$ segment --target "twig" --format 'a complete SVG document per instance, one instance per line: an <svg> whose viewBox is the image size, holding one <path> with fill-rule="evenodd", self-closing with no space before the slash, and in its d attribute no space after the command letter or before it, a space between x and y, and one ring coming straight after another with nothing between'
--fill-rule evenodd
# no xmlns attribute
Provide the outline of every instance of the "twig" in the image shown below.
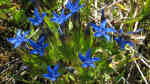
<svg viewBox="0 0 150 84"><path fill-rule="evenodd" d="M133 32L135 32L137 29L139 22L137 21L134 26L134 28ZM134 18L137 16L138 8L137 6L134 14L133 17Z"/></svg>
<svg viewBox="0 0 150 84"><path fill-rule="evenodd" d="M97 0L95 0L94 3L94 7L96 8L94 12L95 14L94 15L96 19L97 17L97 2L98 4ZM97 23L97 20L96 21Z"/></svg>
<svg viewBox="0 0 150 84"><path fill-rule="evenodd" d="M145 82L145 84L149 84L148 83L141 70L138 64L137 63L136 59L134 62L136 65L142 77Z"/></svg>
<svg viewBox="0 0 150 84"><path fill-rule="evenodd" d="M150 65L149 64L145 62L143 58L139 59L149 68L150 68Z"/></svg>

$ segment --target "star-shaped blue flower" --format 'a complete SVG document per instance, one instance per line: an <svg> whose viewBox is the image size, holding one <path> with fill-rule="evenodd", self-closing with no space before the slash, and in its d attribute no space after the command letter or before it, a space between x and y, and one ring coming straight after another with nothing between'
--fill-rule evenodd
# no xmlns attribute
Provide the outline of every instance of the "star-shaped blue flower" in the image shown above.
<svg viewBox="0 0 150 84"><path fill-rule="evenodd" d="M97 61L101 60L99 59L101 58L95 57L91 58L90 55L91 57L91 50L89 48L87 52L86 51L86 56L82 56L81 52L80 54L79 52L79 57L82 62L83 62L82 67L87 68L89 66L93 67L94 69L95 67L94 62Z"/></svg>
<svg viewBox="0 0 150 84"><path fill-rule="evenodd" d="M34 49L31 51L30 50L30 54L40 54L40 56L43 56L44 54L44 50L48 45L48 43L44 44L45 36L42 36L38 41L36 44L33 40L29 40L30 44Z"/></svg>
<svg viewBox="0 0 150 84"><path fill-rule="evenodd" d="M95 38L96 37L100 37L103 36L108 40L110 40L110 36L106 33L111 32L115 32L117 31L113 28L106 28L106 19L104 19L101 23L101 24L102 25L98 26L95 24L91 23L91 25L96 32L97 33L94 33Z"/></svg>
<svg viewBox="0 0 150 84"><path fill-rule="evenodd" d="M45 11L44 13L43 11L41 17L40 15L37 8L35 8L34 11L34 18L29 18L29 20L33 25L38 26L42 23L44 18L46 15Z"/></svg>
<svg viewBox="0 0 150 84"><path fill-rule="evenodd" d="M67 7L70 11L71 10L72 13L78 12L80 9L81 7L82 9L84 5L79 6L79 4L80 0L77 0L74 4L70 1L72 0L68 0L67 4L66 5L66 9Z"/></svg>
<svg viewBox="0 0 150 84"><path fill-rule="evenodd" d="M48 68L48 74L43 74L43 77L48 78L50 80L55 81L57 78L58 76L59 78L60 74L58 71L59 65L58 63L54 68L55 69L51 69L49 65Z"/></svg>
<svg viewBox="0 0 150 84"><path fill-rule="evenodd" d="M20 46L23 42L27 42L28 40L29 39L24 38L28 35L29 31L25 32L22 34L22 30L20 29L17 31L16 38L9 38L7 39L8 41L9 42L13 44L14 44L14 48L16 48Z"/></svg>
<svg viewBox="0 0 150 84"><path fill-rule="evenodd" d="M66 15L64 15L64 9L63 8L61 15L60 16L57 14L55 13L57 12L53 12L54 18L51 19L52 22L57 22L55 23L61 24L65 22L72 14L70 13Z"/></svg>
<svg viewBox="0 0 150 84"><path fill-rule="evenodd" d="M131 47L134 47L134 44L130 41L126 41L122 36L121 38L121 34L124 32L122 31L124 30L120 29L119 34L120 35L113 40L117 40L115 41L120 45L121 49L124 49L126 44L127 44Z"/></svg>

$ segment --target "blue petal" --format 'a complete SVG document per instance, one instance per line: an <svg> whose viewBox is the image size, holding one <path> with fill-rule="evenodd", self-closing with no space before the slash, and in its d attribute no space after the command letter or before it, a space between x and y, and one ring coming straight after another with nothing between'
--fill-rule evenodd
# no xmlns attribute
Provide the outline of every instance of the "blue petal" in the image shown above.
<svg viewBox="0 0 150 84"><path fill-rule="evenodd" d="M45 11L44 13L43 11L42 14L41 19L43 20L46 15Z"/></svg>
<svg viewBox="0 0 150 84"><path fill-rule="evenodd" d="M56 18L51 18L50 21L54 22L58 22L56 20Z"/></svg>
<svg viewBox="0 0 150 84"><path fill-rule="evenodd" d="M48 72L51 73L53 73L53 71L48 64L48 68L47 66L48 70Z"/></svg>
<svg viewBox="0 0 150 84"><path fill-rule="evenodd" d="M56 12L53 12L53 15L57 18L59 18L59 15L56 14Z"/></svg>
<svg viewBox="0 0 150 84"><path fill-rule="evenodd" d="M34 48L39 48L39 45L34 42L34 41L30 39L29 41L31 46Z"/></svg>
<svg viewBox="0 0 150 84"><path fill-rule="evenodd" d="M87 59L86 58L84 55L83 57L81 53L79 53L79 57L82 62L83 62Z"/></svg>
<svg viewBox="0 0 150 84"><path fill-rule="evenodd" d="M30 31L29 30L23 33L25 34L22 35L27 36L28 35Z"/></svg>
<svg viewBox="0 0 150 84"><path fill-rule="evenodd" d="M97 32L95 33L94 34L95 37L100 37L104 35L104 34L100 32Z"/></svg>
<svg viewBox="0 0 150 84"><path fill-rule="evenodd" d="M45 48L48 46L48 43L47 43L42 47Z"/></svg>
<svg viewBox="0 0 150 84"><path fill-rule="evenodd" d="M48 78L49 78L49 74L43 74L43 77Z"/></svg>
<svg viewBox="0 0 150 84"><path fill-rule="evenodd" d="M14 48L16 48L21 45L22 42L19 41L14 44Z"/></svg>
<svg viewBox="0 0 150 84"><path fill-rule="evenodd" d="M89 48L88 51L86 53L86 57L89 58L90 58L91 54L91 50Z"/></svg>
<svg viewBox="0 0 150 84"><path fill-rule="evenodd" d="M73 14L71 13L70 13L65 16L65 21Z"/></svg>
<svg viewBox="0 0 150 84"><path fill-rule="evenodd" d="M54 77L49 76L49 74L43 74L43 77L48 78L50 80L55 81L57 79Z"/></svg>
<svg viewBox="0 0 150 84"><path fill-rule="evenodd" d="M43 56L44 54L44 50L41 50L40 52L40 56Z"/></svg>
<svg viewBox="0 0 150 84"><path fill-rule="evenodd" d="M84 63L85 64L82 64L83 69L84 68L87 68L88 66L88 65Z"/></svg>
<svg viewBox="0 0 150 84"><path fill-rule="evenodd" d="M56 79L57 78L54 77L50 78L50 80L55 81Z"/></svg>
<svg viewBox="0 0 150 84"><path fill-rule="evenodd" d="M54 75L56 76L54 77L58 77L62 74L58 73Z"/></svg>
<svg viewBox="0 0 150 84"><path fill-rule="evenodd" d="M104 31L109 32L115 32L117 31L113 28L105 28Z"/></svg>
<svg viewBox="0 0 150 84"><path fill-rule="evenodd" d="M16 37L21 36L21 34L22 30L20 29L19 28L16 35L18 36Z"/></svg>
<svg viewBox="0 0 150 84"><path fill-rule="evenodd" d="M38 18L39 20L40 16L38 12L38 9L36 7L34 10L34 14L35 18Z"/></svg>
<svg viewBox="0 0 150 84"><path fill-rule="evenodd" d="M80 0L76 0L75 5L75 7L78 7Z"/></svg>
<svg viewBox="0 0 150 84"><path fill-rule="evenodd" d="M34 19L33 18L29 18L29 20L33 25L38 26L40 23Z"/></svg>
<svg viewBox="0 0 150 84"><path fill-rule="evenodd" d="M126 45L127 43L130 47L134 47L134 44L132 42L128 41L127 41Z"/></svg>
<svg viewBox="0 0 150 84"><path fill-rule="evenodd" d="M49 74L43 74L43 77L48 78L49 78Z"/></svg>
<svg viewBox="0 0 150 84"><path fill-rule="evenodd" d="M62 17L63 19L64 15L64 9L63 7L60 17Z"/></svg>
<svg viewBox="0 0 150 84"><path fill-rule="evenodd" d="M15 38L9 38L7 39L8 41L9 42L13 44L17 42L17 39Z"/></svg>
<svg viewBox="0 0 150 84"><path fill-rule="evenodd" d="M38 50L34 49L31 51L30 50L30 54L38 54L39 53Z"/></svg>
<svg viewBox="0 0 150 84"><path fill-rule="evenodd" d="M127 41L123 41L121 44L121 49L124 49L126 44L128 44L130 47L134 47L134 44L131 42Z"/></svg>
<svg viewBox="0 0 150 84"><path fill-rule="evenodd" d="M119 31L120 36L123 32L123 30L121 28Z"/></svg>
<svg viewBox="0 0 150 84"><path fill-rule="evenodd" d="M92 60L92 62L99 61L101 59L97 57L93 57Z"/></svg>
<svg viewBox="0 0 150 84"><path fill-rule="evenodd" d="M58 64L54 67L54 71L57 72L59 67L59 64Z"/></svg>
<svg viewBox="0 0 150 84"><path fill-rule="evenodd" d="M88 65L92 67L95 68L95 65L92 63Z"/></svg>
<svg viewBox="0 0 150 84"><path fill-rule="evenodd" d="M70 11L73 7L71 0L68 0L67 5L66 3L66 8L70 9Z"/></svg>
<svg viewBox="0 0 150 84"><path fill-rule="evenodd" d="M43 36L38 40L39 44L41 44L42 45L45 39L45 36Z"/></svg>
<svg viewBox="0 0 150 84"><path fill-rule="evenodd" d="M105 19L101 22L101 26L100 26L103 30L106 26L106 22L107 24L106 19Z"/></svg>
<svg viewBox="0 0 150 84"><path fill-rule="evenodd" d="M108 40L110 40L110 36L106 34L103 36Z"/></svg>
<svg viewBox="0 0 150 84"><path fill-rule="evenodd" d="M117 37L113 39L116 40L117 43L119 44L121 42L121 38Z"/></svg>
<svg viewBox="0 0 150 84"><path fill-rule="evenodd" d="M100 31L102 29L100 27L95 24L91 23L90 24L93 28L95 31Z"/></svg>

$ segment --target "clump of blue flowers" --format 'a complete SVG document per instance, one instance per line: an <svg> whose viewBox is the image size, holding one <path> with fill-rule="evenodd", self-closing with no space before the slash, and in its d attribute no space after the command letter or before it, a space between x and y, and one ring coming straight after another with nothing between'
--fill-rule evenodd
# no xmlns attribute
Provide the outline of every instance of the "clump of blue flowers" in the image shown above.
<svg viewBox="0 0 150 84"><path fill-rule="evenodd" d="M39 55L40 55L43 59L45 50L48 46L48 43L45 43L46 34L45 34L42 36L36 41L32 40L33 39L28 39L26 38L29 33L29 31L22 33L22 30L19 29L16 35L16 38L10 38L6 39L11 43L14 44L14 48L16 48L20 46L23 42L26 43L30 43L26 45L28 45L32 47L32 49L30 49L30 54ZM68 0L68 1L65 7L71 11L71 12L65 15L64 13L65 9L66 8L63 8L60 15L59 15L55 12L53 12L53 16L55 16L49 20L52 22L54 22L60 25L64 24L73 14L78 12L80 9L84 7L84 5L79 5L80 1L81 0L76 0L75 4L70 1L72 0ZM107 21L105 17L104 19L104 10L102 10L102 16L103 18L99 26L94 23L90 23L94 31L94 37L105 37L107 41L111 40L111 37L109 33L116 33L117 31L112 27L108 28L107 25ZM94 63L101 60L100 57L92 57L91 54L91 49L88 49L84 57L81 52L78 51L74 53L78 53L78 58L82 63L82 69L84 68L93 67L91 68L96 68L96 67ZM57 80L57 78L61 75L58 71L59 65L58 63L53 69L48 65L48 67L46 64L48 71L48 73L44 74L42 74L43 77L48 79L52 81L53 82ZM40 15L37 8L35 8L34 11L34 18L28 18L29 21L35 26L37 26L44 27L42 23L43 23L44 19L44 18L46 15L45 11L44 13L43 11L40 17ZM127 44L132 47L135 45L132 42L128 41L127 41L123 38L120 36L123 34L123 30L122 29L119 31L119 35L114 40L118 43L122 50L123 49L124 49ZM58 31L60 35L64 35L65 33L64 34L60 27L59 25ZM60 43L59 48L61 48L63 44ZM57 45L53 46L51 47L57 48ZM141 30L136 31L137 32ZM71 45L74 46L74 44ZM44 33L46 32L41 32ZM128 32L131 33L133 32ZM62 51L61 54L63 53ZM73 49L72 47L71 49ZM76 50L75 48L74 50ZM44 31L44 28L43 29ZM66 49L66 46L65 47ZM55 49L54 50L55 52Z"/></svg>

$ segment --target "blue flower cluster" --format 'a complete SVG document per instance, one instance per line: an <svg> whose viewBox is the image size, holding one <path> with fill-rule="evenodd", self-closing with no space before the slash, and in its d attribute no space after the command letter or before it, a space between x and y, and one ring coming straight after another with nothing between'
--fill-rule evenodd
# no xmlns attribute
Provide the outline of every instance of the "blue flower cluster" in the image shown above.
<svg viewBox="0 0 150 84"><path fill-rule="evenodd" d="M45 48L48 47L48 43L44 43L46 37L44 35L40 37L38 41L36 42L31 39L28 39L27 36L28 35L30 31L29 31L22 33L22 31L20 28L17 33L15 38L10 38L6 39L11 43L14 44L14 48L16 48L20 46L23 42L25 43L27 42L31 44L29 45L33 48L30 52L30 54L34 54L42 56L44 55ZM72 14L77 13L80 9L84 7L84 5L79 5L80 0L76 0L76 2L74 4L70 1L72 0L68 0L68 1L65 7L71 11L71 12L65 15L64 12L64 7L62 10L61 14L59 15L55 12L53 12L54 17L50 19L50 21L55 22L60 25L67 21L72 15ZM90 23L91 27L92 26L95 33L94 34L95 37L105 37L108 41L111 40L111 36L109 34L110 32L114 33L118 32L114 29L116 28L108 28L107 25L107 21L105 17L101 22L100 26L97 25L93 23ZM82 66L84 68L90 67L95 68L94 62L98 61L101 59L97 57L91 57L91 49L88 49L85 56L81 55L83 54L79 52L79 57L82 63L83 63ZM42 23L46 14L45 12L42 12L41 17L40 15L37 8L35 8L34 11L34 18L28 18L29 21L35 26L40 26ZM58 63L53 69L49 66L48 67L48 72L47 74L43 74L43 77L48 78L50 80L54 81L61 75L58 71L59 65ZM121 47L121 49L124 49L126 44L127 44L132 47L134 47L134 44L132 42L128 41L127 41L123 38L121 36L123 32L122 28L119 32L118 38L117 36L115 39L115 40ZM60 27L58 28L59 34L64 34ZM104 9L102 12L102 16L104 16ZM142 30L139 30L135 32L138 32ZM127 32L130 33L134 33L132 32Z"/></svg>

